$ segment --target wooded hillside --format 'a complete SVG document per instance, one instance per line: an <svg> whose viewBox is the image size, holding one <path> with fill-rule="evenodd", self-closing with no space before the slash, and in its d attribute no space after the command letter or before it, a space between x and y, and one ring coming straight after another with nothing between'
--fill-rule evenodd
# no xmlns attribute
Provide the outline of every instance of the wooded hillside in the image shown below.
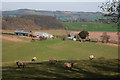
<svg viewBox="0 0 120 80"><path fill-rule="evenodd" d="M2 21L2 29L8 30L6 29L13 30L18 29L31 30L35 30L50 29L63 29L64 27L55 17L49 16L34 15L24 15L20 16L15 16L17 17L9 16L3 16Z"/></svg>
<svg viewBox="0 0 120 80"><path fill-rule="evenodd" d="M18 16L19 16L28 14L27 15L29 14L36 15L53 16L57 18L56 19L67 22L88 22L95 21L99 19L101 19L102 15L102 13L100 12L79 12L65 11L51 11L39 10L25 9L17 9L19 10L6 11L2 11L2 15Z"/></svg>

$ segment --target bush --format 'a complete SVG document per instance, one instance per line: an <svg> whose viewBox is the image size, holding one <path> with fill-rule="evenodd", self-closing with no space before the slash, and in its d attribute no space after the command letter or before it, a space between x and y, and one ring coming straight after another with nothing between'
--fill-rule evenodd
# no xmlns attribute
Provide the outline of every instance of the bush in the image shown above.
<svg viewBox="0 0 120 80"><path fill-rule="evenodd" d="M80 36L78 35L76 35L76 41L80 41Z"/></svg>
<svg viewBox="0 0 120 80"><path fill-rule="evenodd" d="M102 36L101 37L102 43L108 43L110 38L109 34L108 36L107 33L108 32L103 32Z"/></svg>
<svg viewBox="0 0 120 80"><path fill-rule="evenodd" d="M89 36L89 35L88 31L82 31L77 35L79 35L81 39L87 39L85 38Z"/></svg>

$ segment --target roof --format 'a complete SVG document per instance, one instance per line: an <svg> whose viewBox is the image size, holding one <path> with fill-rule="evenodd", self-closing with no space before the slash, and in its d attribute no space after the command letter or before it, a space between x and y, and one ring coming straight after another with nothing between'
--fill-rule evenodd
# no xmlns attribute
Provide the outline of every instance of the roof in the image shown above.
<svg viewBox="0 0 120 80"><path fill-rule="evenodd" d="M29 33L31 31L21 30L15 30L15 32L20 33Z"/></svg>
<svg viewBox="0 0 120 80"><path fill-rule="evenodd" d="M35 34L43 36L51 36L51 34L42 32L36 32L32 33Z"/></svg>

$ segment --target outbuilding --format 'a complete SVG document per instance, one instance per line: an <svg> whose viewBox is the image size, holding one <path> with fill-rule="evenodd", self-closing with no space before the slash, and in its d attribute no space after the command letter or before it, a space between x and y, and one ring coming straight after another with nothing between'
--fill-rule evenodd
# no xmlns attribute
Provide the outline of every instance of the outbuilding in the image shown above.
<svg viewBox="0 0 120 80"><path fill-rule="evenodd" d="M28 36L31 31L21 30L15 30L14 34L15 32L15 36L16 35Z"/></svg>
<svg viewBox="0 0 120 80"><path fill-rule="evenodd" d="M38 37L43 36L47 38L53 38L53 35L48 33L40 32L36 32L32 33L35 34L37 38Z"/></svg>

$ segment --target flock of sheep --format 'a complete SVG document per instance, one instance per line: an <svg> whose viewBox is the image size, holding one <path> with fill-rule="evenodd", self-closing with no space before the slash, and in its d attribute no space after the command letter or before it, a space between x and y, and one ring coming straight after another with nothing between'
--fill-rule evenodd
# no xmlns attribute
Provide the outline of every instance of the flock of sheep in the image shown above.
<svg viewBox="0 0 120 80"><path fill-rule="evenodd" d="M78 64L76 63L70 63L66 62L65 64L64 62L64 67L70 69L72 69L74 65ZM18 61L17 63L16 61L16 66L17 64L18 68L23 67L23 69L26 65L26 62L22 62ZM49 62L52 64L54 64L58 62L58 60L54 58L50 58L52 59L49 59ZM89 58L89 60L93 60L95 57L92 55L90 55ZM32 61L36 61L37 59L38 58L34 57L30 60Z"/></svg>

